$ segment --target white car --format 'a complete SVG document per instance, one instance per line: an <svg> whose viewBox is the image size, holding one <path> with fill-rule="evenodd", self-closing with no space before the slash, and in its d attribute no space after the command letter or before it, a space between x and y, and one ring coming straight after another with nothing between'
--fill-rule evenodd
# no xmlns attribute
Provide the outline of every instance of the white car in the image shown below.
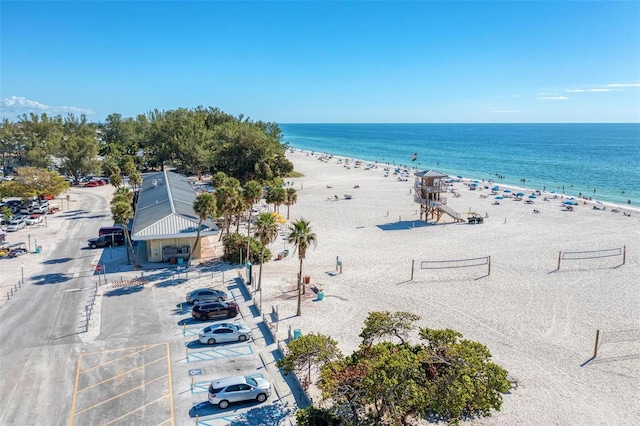
<svg viewBox="0 0 640 426"><path fill-rule="evenodd" d="M221 323L209 326L200 331L199 338L200 343L212 345L212 344L228 342L240 342L247 341L251 336L251 329L245 325L238 323Z"/></svg>
<svg viewBox="0 0 640 426"><path fill-rule="evenodd" d="M208 400L210 404L217 405L221 409L227 409L230 403L254 400L260 403L264 402L271 395L271 384L266 380L260 377L240 376L235 376L213 381L210 385L208 391Z"/></svg>
<svg viewBox="0 0 640 426"><path fill-rule="evenodd" d="M7 226L6 230L10 232L14 232L24 228L26 227L26 223L24 220L20 219L18 220L12 220Z"/></svg>
<svg viewBox="0 0 640 426"><path fill-rule="evenodd" d="M33 214L24 220L27 226L28 225L33 225L37 224L42 223L43 219L41 215L39 214Z"/></svg>

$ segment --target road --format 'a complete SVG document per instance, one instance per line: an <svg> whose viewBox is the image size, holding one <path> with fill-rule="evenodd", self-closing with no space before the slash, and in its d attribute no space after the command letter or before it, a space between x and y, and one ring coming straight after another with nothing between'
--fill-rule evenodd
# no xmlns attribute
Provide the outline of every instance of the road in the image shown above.
<svg viewBox="0 0 640 426"><path fill-rule="evenodd" d="M88 349L83 341L84 321L84 310L96 281L92 264L100 251L86 250L86 240L97 235L98 227L113 224L109 214L108 201L113 188L96 191L85 189L72 189L70 203L64 202L65 209L47 218L47 227L29 228L8 235L12 242L28 240L34 252L36 243L43 247L42 253L30 253L15 259L0 259L0 278L2 303L0 313L0 425L61 425L69 423L69 399L73 393L74 384L70 377L74 377L79 351ZM25 284L7 301L5 293L20 280L24 268Z"/></svg>

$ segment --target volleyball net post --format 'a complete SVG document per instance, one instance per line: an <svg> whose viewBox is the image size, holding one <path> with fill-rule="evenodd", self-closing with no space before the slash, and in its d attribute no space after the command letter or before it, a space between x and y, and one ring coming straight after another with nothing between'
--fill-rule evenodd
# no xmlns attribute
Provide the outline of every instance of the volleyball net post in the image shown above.
<svg viewBox="0 0 640 426"><path fill-rule="evenodd" d="M600 330L596 330L596 332L594 348L593 358L596 358L598 349L599 340L600 334Z"/></svg>

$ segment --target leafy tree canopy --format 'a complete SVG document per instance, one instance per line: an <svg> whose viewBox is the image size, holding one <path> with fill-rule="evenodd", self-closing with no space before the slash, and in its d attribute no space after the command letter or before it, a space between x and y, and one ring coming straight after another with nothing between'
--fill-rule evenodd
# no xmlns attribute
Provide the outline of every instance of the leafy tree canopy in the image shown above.
<svg viewBox="0 0 640 426"><path fill-rule="evenodd" d="M312 368L319 369L321 379L318 384L329 408L303 412L298 417L299 424L308 426L320 424L371 425L408 425L415 418L436 418L456 425L464 417L487 416L501 407L503 394L511 389L506 370L492 362L489 350L483 344L463 339L461 334L451 329L437 330L422 328L418 330L418 343L408 343L408 336L419 316L405 312L372 312L367 319L361 336L364 340L358 350L347 356L342 356L331 337L311 334L289 342L289 353L277 363L285 371L306 371L310 377ZM389 337L400 342L389 341Z"/></svg>

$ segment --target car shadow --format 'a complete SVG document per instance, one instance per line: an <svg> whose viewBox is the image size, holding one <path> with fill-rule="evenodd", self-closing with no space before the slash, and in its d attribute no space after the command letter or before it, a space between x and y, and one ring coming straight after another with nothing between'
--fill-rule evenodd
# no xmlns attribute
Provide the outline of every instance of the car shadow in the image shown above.
<svg viewBox="0 0 640 426"><path fill-rule="evenodd" d="M72 259L67 257L65 258L51 259L41 262L42 264L49 265L65 263L70 261L74 259Z"/></svg>

